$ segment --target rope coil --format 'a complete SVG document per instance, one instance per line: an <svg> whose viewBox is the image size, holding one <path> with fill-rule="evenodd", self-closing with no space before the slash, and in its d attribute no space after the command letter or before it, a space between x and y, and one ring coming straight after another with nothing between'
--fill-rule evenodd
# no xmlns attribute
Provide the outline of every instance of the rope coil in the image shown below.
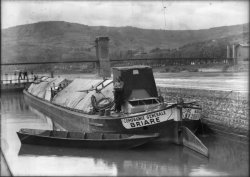
<svg viewBox="0 0 250 177"><path fill-rule="evenodd" d="M101 99L97 101L95 96L93 94L91 97L91 101L93 108L97 111L108 109L111 109L112 108L114 104L114 100L110 98L105 98L107 97L101 98ZM108 102L104 104L103 103L103 102Z"/></svg>

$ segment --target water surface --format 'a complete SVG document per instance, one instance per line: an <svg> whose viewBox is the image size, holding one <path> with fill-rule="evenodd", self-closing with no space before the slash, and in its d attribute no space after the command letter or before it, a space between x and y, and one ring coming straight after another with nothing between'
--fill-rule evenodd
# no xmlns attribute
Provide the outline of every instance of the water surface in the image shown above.
<svg viewBox="0 0 250 177"><path fill-rule="evenodd" d="M210 136L200 137L209 150L210 156L207 158L187 148L171 144L160 144L151 143L135 149L119 151L109 150L77 149L72 148L54 147L27 145L21 145L16 133L21 128L54 129L64 129L59 125L52 122L51 119L25 103L22 93L2 93L1 100L1 147L10 169L13 175L32 176L56 175L61 176L65 175L70 176L95 176L99 175L106 176L200 176L248 176L248 155L248 146L247 142L241 142L218 136L208 135Z"/></svg>

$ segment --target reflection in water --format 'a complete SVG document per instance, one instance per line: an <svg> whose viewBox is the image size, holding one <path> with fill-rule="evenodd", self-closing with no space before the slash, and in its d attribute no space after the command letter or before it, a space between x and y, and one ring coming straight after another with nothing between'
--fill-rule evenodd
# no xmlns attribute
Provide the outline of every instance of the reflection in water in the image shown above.
<svg viewBox="0 0 250 177"><path fill-rule="evenodd" d="M1 114L8 113L14 114L17 113L22 113L29 112L29 108L27 104L24 103L23 94L18 93L14 92L12 93L1 93Z"/></svg>
<svg viewBox="0 0 250 177"><path fill-rule="evenodd" d="M210 136L204 137L200 137L209 150L210 155L209 159L193 151L183 147L171 144L150 143L138 148L124 151L83 149L64 148L28 145L21 145L16 133L20 128L63 129L59 124L52 122L50 118L25 104L22 94L8 94L1 98L1 112L3 119L4 129L2 144L3 143L2 149L7 159L8 164L10 164L10 169L14 175L98 175L133 176L137 175L142 176L175 176L199 176L204 175L208 176L213 175L220 176L225 175L248 176L248 144L233 141L220 137Z"/></svg>
<svg viewBox="0 0 250 177"><path fill-rule="evenodd" d="M84 157L93 158L96 165L97 164L102 163L110 167L115 165L117 169L117 174L122 176L126 175L146 175L155 176L167 174L176 175L181 175L181 176L189 174L191 168L185 168L185 164L189 161L189 150L171 144L155 147L155 144L148 144L148 145L125 151L113 150L100 150L64 148L46 147L37 146L29 145L22 145L19 152L19 156L42 156L75 157ZM193 155L194 160L189 162L191 166L198 166L203 163L207 163L208 159L195 153Z"/></svg>
<svg viewBox="0 0 250 177"><path fill-rule="evenodd" d="M249 146L248 142L236 142L235 140L231 140L222 136L210 136L205 138L201 138L202 141L207 145L208 145L209 151L211 155L209 159L209 167L207 164L207 167L218 170L227 171L230 175L237 176L243 176L248 174L249 170Z"/></svg>

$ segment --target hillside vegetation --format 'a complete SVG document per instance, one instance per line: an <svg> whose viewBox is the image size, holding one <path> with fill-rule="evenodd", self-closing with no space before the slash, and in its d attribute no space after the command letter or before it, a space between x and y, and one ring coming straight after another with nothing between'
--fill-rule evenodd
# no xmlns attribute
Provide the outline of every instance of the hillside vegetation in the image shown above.
<svg viewBox="0 0 250 177"><path fill-rule="evenodd" d="M136 55L136 52L143 51L149 56L153 54L153 56L161 55L164 56L194 56L213 55L216 50L216 56L225 56L226 45L235 42L247 42L249 38L249 29L248 24L229 26L198 30L159 30L143 29L132 27L116 27L94 26L90 26L79 24L60 21L48 21L8 28L2 30L2 63L25 62L60 61L87 60L95 59L95 54L94 41L97 36L108 36L110 39L110 53L111 59L116 59L129 57L129 55Z"/></svg>

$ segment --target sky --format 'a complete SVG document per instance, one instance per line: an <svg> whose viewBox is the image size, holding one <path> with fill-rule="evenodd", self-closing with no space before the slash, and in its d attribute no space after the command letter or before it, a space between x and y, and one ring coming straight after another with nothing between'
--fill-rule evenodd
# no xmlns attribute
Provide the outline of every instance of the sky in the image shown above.
<svg viewBox="0 0 250 177"><path fill-rule="evenodd" d="M226 26L247 23L249 23L249 1L210 1L206 0L200 1L194 0L196 1L165 1L167 0L151 1L57 1L45 1L47 0L39 1L32 0L26 1L19 1L1 0L1 21L2 29L14 26L38 22L41 21L63 21L88 25L91 26L112 26L116 27L123 26L130 26L147 29L183 30L204 29L221 26Z"/></svg>

